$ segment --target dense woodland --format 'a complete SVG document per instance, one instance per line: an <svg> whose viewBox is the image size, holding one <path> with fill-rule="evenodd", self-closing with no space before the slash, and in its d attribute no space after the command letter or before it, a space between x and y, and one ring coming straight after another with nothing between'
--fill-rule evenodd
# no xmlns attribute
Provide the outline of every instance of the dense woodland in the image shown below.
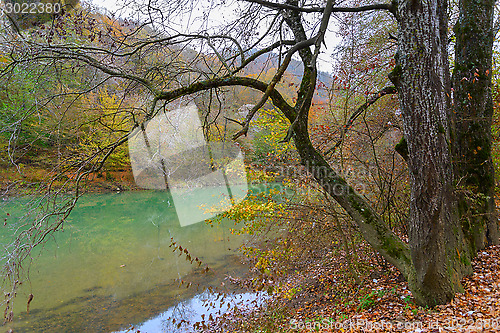
<svg viewBox="0 0 500 333"><path fill-rule="evenodd" d="M237 1L231 4L237 15L219 26L201 25L200 31L178 32L174 17L197 11L204 12L200 20L229 6L225 1L211 1L204 5L185 0L173 5L167 1L134 2L137 11L149 14L133 19L84 4L69 3L59 15L31 17L3 17L0 39L0 196L41 195L47 198L9 247L4 272L7 290L26 277L22 262L53 233L59 231L79 196L91 191L135 190L127 146L127 135L181 98L196 102L206 141L236 141L244 151L249 183L255 185L278 182L284 184L269 193L249 194L245 201L217 218L230 218L239 223L233 232L254 235L254 241L240 250L254 275L250 279L233 281L253 290L266 290L276 298L268 308L250 314L237 311L216 323L198 323L199 326L235 330L243 314L255 320L241 331L278 330L291 318L319 319L319 308L332 307L328 318L339 321L351 313L362 313L380 300L392 297L404 300L403 307L394 312L425 319L429 308L450 306L472 284L464 281L486 261L473 262L477 254L498 243L498 221L495 202L500 174L500 77L496 66L498 22L494 21L494 1L394 1L390 3L315 1ZM332 73L320 72L317 57L326 48L335 67ZM326 31L335 28L341 40L338 45L325 45ZM375 292L372 281L383 279L393 291ZM8 302L4 318L9 319Z"/></svg>

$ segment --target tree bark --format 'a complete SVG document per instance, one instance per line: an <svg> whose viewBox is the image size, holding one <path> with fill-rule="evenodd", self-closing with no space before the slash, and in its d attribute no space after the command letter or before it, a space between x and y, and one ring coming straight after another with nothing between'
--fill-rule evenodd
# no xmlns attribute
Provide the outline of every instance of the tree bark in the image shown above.
<svg viewBox="0 0 500 333"><path fill-rule="evenodd" d="M454 123L453 142L459 211L462 227L468 243L471 256L475 256L476 252L491 244L498 244L499 232L494 200L495 177L491 153L492 138L491 131L493 108L491 87L492 65L492 49L494 36L493 29L494 0L459 0L459 18L454 28L456 37L455 58L455 64L453 77L454 95L454 110L453 117Z"/></svg>
<svg viewBox="0 0 500 333"><path fill-rule="evenodd" d="M399 41L396 66L390 77L398 91L404 126L404 133L408 150L408 165L410 173L411 187L409 226L409 242L415 273L409 280L410 288L416 300L419 304L432 306L450 301L458 291L462 290L460 280L463 275L471 271L469 252L464 251L463 236L459 223L456 202L453 189L453 171L449 146L450 138L451 91L447 47L447 0L412 1L400 0L397 4L397 17L399 28Z"/></svg>

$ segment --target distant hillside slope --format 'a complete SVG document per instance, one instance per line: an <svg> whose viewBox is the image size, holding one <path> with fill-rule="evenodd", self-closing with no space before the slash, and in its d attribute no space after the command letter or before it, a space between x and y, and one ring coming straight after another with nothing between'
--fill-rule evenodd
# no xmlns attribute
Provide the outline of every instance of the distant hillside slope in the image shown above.
<svg viewBox="0 0 500 333"><path fill-rule="evenodd" d="M258 57L257 59L247 66L244 72L247 75L263 75L266 73L274 73L274 70L278 68L280 60L276 54L270 53ZM332 74L318 70L318 86L317 95L315 96L315 100L326 102L328 98L328 90L332 85ZM291 81L290 83L299 84L302 78L303 68L302 62L292 59L288 67L285 75L285 83L289 83L286 80Z"/></svg>

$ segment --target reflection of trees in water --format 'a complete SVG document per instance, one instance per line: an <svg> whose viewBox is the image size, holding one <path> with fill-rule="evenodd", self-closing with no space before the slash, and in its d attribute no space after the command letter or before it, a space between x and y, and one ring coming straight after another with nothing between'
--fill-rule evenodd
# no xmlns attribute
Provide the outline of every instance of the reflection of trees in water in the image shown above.
<svg viewBox="0 0 500 333"><path fill-rule="evenodd" d="M175 306L171 308L171 312L169 317L164 319L162 323L162 332L177 333L194 332L197 325L204 326L201 324L210 325L212 321L229 311L235 311L243 315L263 304L267 297L263 293L251 294L245 293L241 294L237 294L221 292L210 292L206 291L189 300L180 302Z"/></svg>
<svg viewBox="0 0 500 333"><path fill-rule="evenodd" d="M222 301L229 295L222 293L215 293L206 291L191 299L178 303L176 306L172 307L172 312L169 317L164 320L162 324L162 332L182 333L194 331L193 325L198 321L207 321L209 317L211 318L220 315L222 311L227 308Z"/></svg>
<svg viewBox="0 0 500 333"><path fill-rule="evenodd" d="M162 326L162 331L172 333L184 333L188 331L192 331L192 318L196 316L197 312L195 308L191 305L194 300L188 300L179 303L172 308L172 313L170 317L163 321Z"/></svg>

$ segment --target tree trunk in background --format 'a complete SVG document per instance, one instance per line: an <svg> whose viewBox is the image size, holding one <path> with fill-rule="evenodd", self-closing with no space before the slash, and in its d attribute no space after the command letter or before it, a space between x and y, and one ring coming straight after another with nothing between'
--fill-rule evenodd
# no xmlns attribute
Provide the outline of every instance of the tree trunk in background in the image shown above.
<svg viewBox="0 0 500 333"><path fill-rule="evenodd" d="M450 139L450 119L451 115L450 80L447 47L447 0L411 1L398 1L397 16L399 28L397 64L390 76L398 91L404 125L404 132L408 147L408 164L411 182L411 195L409 225L409 245L416 276L409 276L410 288L418 303L432 306L450 301L458 291L462 290L460 280L463 275L471 271L470 258L464 248L463 234L460 227L456 202L453 187L453 170L449 145Z"/></svg>
<svg viewBox="0 0 500 333"><path fill-rule="evenodd" d="M498 244L498 222L495 209L494 196L495 180L491 152L492 139L491 130L493 111L492 93L491 92L493 29L494 0L460 0L459 6L460 12L459 20L455 26L456 43L455 54L455 65L453 78L454 94L454 130L451 135L453 141L459 212L462 226L472 256L489 244Z"/></svg>

